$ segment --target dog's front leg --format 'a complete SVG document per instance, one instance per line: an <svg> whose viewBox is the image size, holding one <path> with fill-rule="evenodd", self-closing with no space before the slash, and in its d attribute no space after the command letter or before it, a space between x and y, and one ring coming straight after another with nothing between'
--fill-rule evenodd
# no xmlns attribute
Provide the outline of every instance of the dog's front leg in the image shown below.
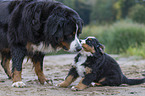
<svg viewBox="0 0 145 96"><path fill-rule="evenodd" d="M15 87L24 87L25 85L22 81L21 75L22 69L22 63L24 58L26 54L26 49L24 47L20 46L13 46L11 47L12 59L12 76L13 82L12 86Z"/></svg>
<svg viewBox="0 0 145 96"><path fill-rule="evenodd" d="M35 72L38 77L39 82L42 84L47 83L51 85L52 85L52 80L47 80L43 72L43 63L44 55L46 55L40 52L35 52L32 58L31 58L33 63L34 69L35 67Z"/></svg>
<svg viewBox="0 0 145 96"><path fill-rule="evenodd" d="M95 80L96 76L94 74L90 73L88 74L86 74L80 81L78 85L74 86L71 88L73 91L77 91L82 90L88 87L91 83L92 82Z"/></svg>
<svg viewBox="0 0 145 96"><path fill-rule="evenodd" d="M63 87L67 87L78 78L79 75L78 74L76 70L77 69L72 67L69 72L66 78L64 79L66 80L61 83L56 86Z"/></svg>

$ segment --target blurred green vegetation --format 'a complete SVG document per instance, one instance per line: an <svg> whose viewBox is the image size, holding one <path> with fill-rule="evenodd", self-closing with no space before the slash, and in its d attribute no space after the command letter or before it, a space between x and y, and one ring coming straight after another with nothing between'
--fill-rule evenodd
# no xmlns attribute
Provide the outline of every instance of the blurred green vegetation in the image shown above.
<svg viewBox="0 0 145 96"><path fill-rule="evenodd" d="M117 20L123 19L127 17L129 17L129 14L131 10L132 12L130 13L134 14L136 13L132 11L137 11L138 9L139 13L139 14L137 15L141 15L140 12L145 13L144 11L145 9L145 0L57 0L55 1L59 1L72 8L78 12L81 17L84 21L84 24L87 25L92 23L93 24L102 24L111 23ZM138 5L137 8L134 8L134 6L135 6ZM142 7L142 10L138 8Z"/></svg>
<svg viewBox="0 0 145 96"><path fill-rule="evenodd" d="M141 56L145 59L145 0L55 0L61 2L77 11L82 19L84 20L84 26L82 34L80 36L81 40L88 36L95 36L101 43L105 45L105 49L107 53L116 54L122 54L126 56L134 55Z"/></svg>

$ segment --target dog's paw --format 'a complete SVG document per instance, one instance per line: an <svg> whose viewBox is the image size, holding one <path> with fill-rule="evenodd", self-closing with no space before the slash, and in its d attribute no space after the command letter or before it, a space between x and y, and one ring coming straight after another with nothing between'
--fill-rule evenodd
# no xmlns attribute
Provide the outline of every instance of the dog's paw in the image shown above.
<svg viewBox="0 0 145 96"><path fill-rule="evenodd" d="M13 87L21 88L26 87L25 83L21 82L23 81L17 81L19 82L15 82L12 84L12 88Z"/></svg>
<svg viewBox="0 0 145 96"><path fill-rule="evenodd" d="M73 91L81 91L81 89L79 89L75 86L72 86L71 89Z"/></svg>

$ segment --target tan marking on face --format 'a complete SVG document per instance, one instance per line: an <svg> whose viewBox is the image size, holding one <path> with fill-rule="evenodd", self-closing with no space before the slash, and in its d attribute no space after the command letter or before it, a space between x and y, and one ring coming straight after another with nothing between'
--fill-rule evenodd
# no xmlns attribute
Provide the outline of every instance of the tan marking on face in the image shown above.
<svg viewBox="0 0 145 96"><path fill-rule="evenodd" d="M62 47L65 46L69 51L70 48L70 44L67 43L63 41L62 43L61 41Z"/></svg>
<svg viewBox="0 0 145 96"><path fill-rule="evenodd" d="M22 81L21 74L22 71L17 71L15 67L13 74L12 73L12 78L13 82L15 82Z"/></svg>
<svg viewBox="0 0 145 96"><path fill-rule="evenodd" d="M90 37L88 40L92 41L92 39Z"/></svg>
<svg viewBox="0 0 145 96"><path fill-rule="evenodd" d="M88 67L85 68L86 74L88 74L92 72L92 69Z"/></svg>
<svg viewBox="0 0 145 96"><path fill-rule="evenodd" d="M80 33L81 31L79 28L78 32Z"/></svg>
<svg viewBox="0 0 145 96"><path fill-rule="evenodd" d="M39 82L42 84L44 84L44 83L46 80L45 76L42 69L41 68L41 63L39 62L33 62L34 68L35 68L35 72L38 77Z"/></svg>
<svg viewBox="0 0 145 96"><path fill-rule="evenodd" d="M61 87L67 87L78 78L74 78L74 76L70 75L64 80L66 81L61 82L63 83L57 84Z"/></svg>
<svg viewBox="0 0 145 96"><path fill-rule="evenodd" d="M95 51L94 47L90 47L90 46L86 44L82 44L82 46L86 52L96 53L95 52Z"/></svg>
<svg viewBox="0 0 145 96"><path fill-rule="evenodd" d="M73 32L73 34L74 36L76 32Z"/></svg>
<svg viewBox="0 0 145 96"><path fill-rule="evenodd" d="M83 78L82 78L79 83L79 84L74 87L78 89L78 90L82 90L88 87L86 86L88 85L85 85L81 82L85 79Z"/></svg>

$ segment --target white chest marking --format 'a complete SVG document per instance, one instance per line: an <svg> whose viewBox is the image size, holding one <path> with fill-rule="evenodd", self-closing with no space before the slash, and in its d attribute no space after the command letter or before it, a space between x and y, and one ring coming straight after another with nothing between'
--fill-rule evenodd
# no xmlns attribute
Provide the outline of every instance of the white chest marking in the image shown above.
<svg viewBox="0 0 145 96"><path fill-rule="evenodd" d="M51 45L50 43L49 46L47 46L42 42L38 45L31 45L31 46L33 49L33 51L38 51L46 53L55 52L60 50L61 48L54 49Z"/></svg>
<svg viewBox="0 0 145 96"><path fill-rule="evenodd" d="M75 64L77 71L79 75L79 76L83 77L85 72L85 68L82 64L87 60L87 57L86 56L82 56L80 57L79 58L79 59L77 63Z"/></svg>
<svg viewBox="0 0 145 96"><path fill-rule="evenodd" d="M82 49L80 53L81 53L81 56L79 58L77 63L73 63L73 66L76 66L76 69L79 75L79 76L84 77L85 74L84 73L86 72L85 68L82 64L86 62L87 58L87 56L91 56L93 55L89 52L86 52Z"/></svg>

